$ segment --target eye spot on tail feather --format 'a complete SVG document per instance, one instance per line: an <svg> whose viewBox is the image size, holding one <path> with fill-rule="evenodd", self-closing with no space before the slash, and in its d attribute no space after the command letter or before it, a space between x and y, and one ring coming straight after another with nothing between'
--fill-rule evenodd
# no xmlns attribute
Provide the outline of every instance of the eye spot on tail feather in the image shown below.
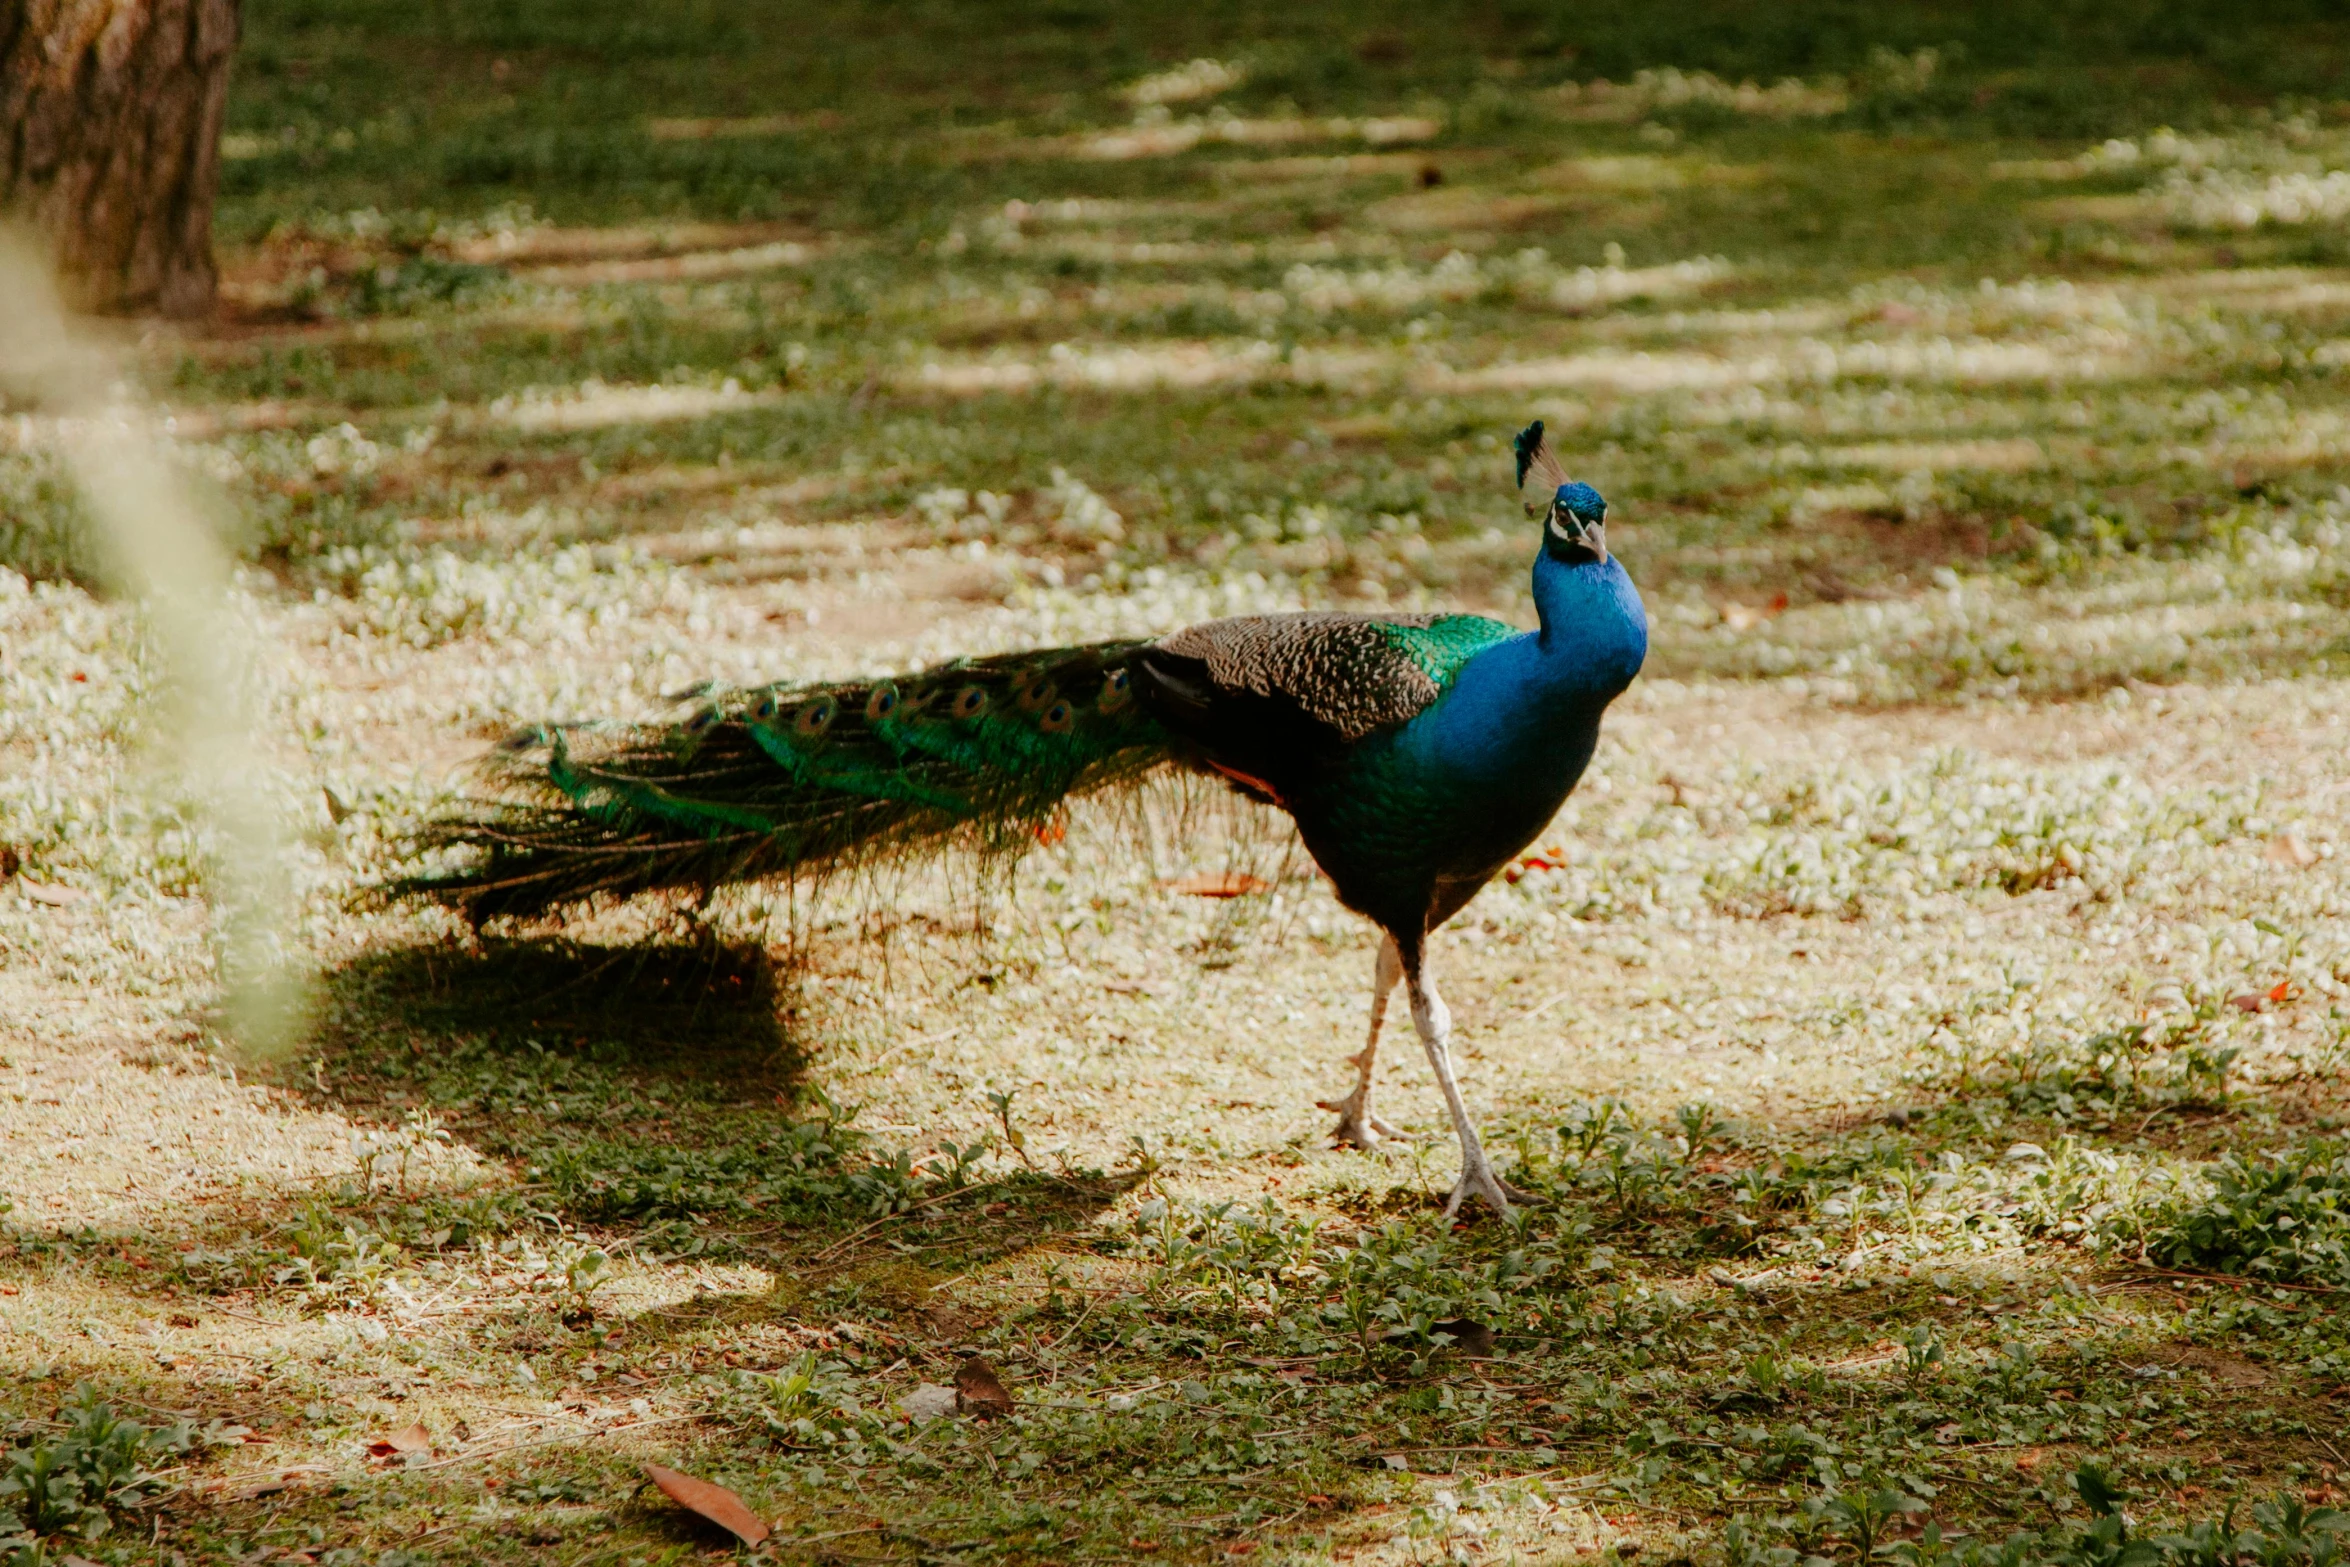
<svg viewBox="0 0 2350 1567"><path fill-rule="evenodd" d="M988 698L984 688L977 686L966 686L957 693L949 709L949 716L957 720L966 720L979 716L987 708Z"/></svg>
<svg viewBox="0 0 2350 1567"><path fill-rule="evenodd" d="M802 736L813 736L821 734L829 728L838 712L837 704L828 696L810 701L801 708L796 718L794 728Z"/></svg>

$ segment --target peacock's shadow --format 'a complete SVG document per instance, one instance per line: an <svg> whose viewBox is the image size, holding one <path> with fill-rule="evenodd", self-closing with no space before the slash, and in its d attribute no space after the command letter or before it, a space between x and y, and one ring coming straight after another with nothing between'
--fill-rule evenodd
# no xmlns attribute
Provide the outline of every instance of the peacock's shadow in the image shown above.
<svg viewBox="0 0 2350 1567"><path fill-rule="evenodd" d="M419 1062L485 1052L570 1055L662 1076L722 1079L749 1091L794 1097L803 1058L787 1024L792 1011L785 974L763 945L705 937L694 941L605 945L566 938L486 940L474 946L424 945L363 954L326 975L320 1037L328 1062L370 1075L397 1062L394 1075L408 1075Z"/></svg>
<svg viewBox="0 0 2350 1567"><path fill-rule="evenodd" d="M453 1139L512 1166L557 1169L537 1200L618 1234L685 1221L832 1293L861 1291L911 1322L939 1273L917 1287L891 1277L911 1253L956 1260L946 1271L1011 1254L1089 1225L1142 1175L1008 1170L876 1222L864 1197L807 1205L777 1135L840 1112L818 1095L802 1103L798 1004L813 1000L763 945L702 939L613 945L558 938L392 948L358 957L328 974L320 1018L318 1075L300 1086L358 1120L391 1126L430 1104ZM877 1147L808 1177L818 1184L862 1170L905 1177L906 1155ZM789 1293L723 1307L751 1318L799 1309ZM672 1311L631 1329L657 1337Z"/></svg>

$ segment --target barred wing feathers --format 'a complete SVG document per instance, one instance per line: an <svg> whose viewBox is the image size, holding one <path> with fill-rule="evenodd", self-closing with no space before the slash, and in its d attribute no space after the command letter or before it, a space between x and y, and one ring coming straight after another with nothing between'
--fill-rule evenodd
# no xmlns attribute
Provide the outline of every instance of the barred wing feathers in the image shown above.
<svg viewBox="0 0 2350 1567"><path fill-rule="evenodd" d="M1434 703L1475 653L1519 633L1506 625L1469 614L1384 616L1339 612L1310 612L1215 620L1174 633L1143 653L1139 665L1145 704L1214 767L1267 799L1289 800L1366 738L1409 721Z"/></svg>

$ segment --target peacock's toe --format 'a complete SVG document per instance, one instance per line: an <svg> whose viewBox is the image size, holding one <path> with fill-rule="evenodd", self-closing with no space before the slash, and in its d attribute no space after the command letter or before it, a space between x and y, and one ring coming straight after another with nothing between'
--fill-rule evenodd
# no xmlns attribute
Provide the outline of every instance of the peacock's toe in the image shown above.
<svg viewBox="0 0 2350 1567"><path fill-rule="evenodd" d="M1449 1195L1443 1210L1444 1217L1448 1222L1457 1216L1469 1197L1478 1196L1496 1211L1506 1215L1513 1206L1541 1207L1549 1205L1549 1199L1517 1187L1503 1180L1486 1165L1478 1168L1465 1169Z"/></svg>
<svg viewBox="0 0 2350 1567"><path fill-rule="evenodd" d="M1339 1118L1330 1134L1335 1146L1371 1150L1386 1142L1415 1141L1415 1135L1401 1130L1369 1110L1359 1097L1351 1096L1347 1099L1318 1101L1316 1107L1337 1113Z"/></svg>

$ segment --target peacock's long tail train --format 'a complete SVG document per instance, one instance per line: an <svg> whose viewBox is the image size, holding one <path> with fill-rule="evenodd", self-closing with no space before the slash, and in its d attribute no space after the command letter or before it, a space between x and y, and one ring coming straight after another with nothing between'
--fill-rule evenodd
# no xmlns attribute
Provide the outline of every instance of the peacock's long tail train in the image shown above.
<svg viewBox="0 0 2350 1567"><path fill-rule="evenodd" d="M545 729L518 738L494 769L498 796L428 826L419 847L458 852L454 865L389 886L391 896L432 898L479 919L533 915L594 898L833 871L894 854L966 842L985 849L1020 848L1046 829L1064 800L1136 780L1174 759L1174 740L1136 701L1134 661L1147 642L1113 642L956 661L894 680L754 688L711 702L681 724L610 731Z"/></svg>

